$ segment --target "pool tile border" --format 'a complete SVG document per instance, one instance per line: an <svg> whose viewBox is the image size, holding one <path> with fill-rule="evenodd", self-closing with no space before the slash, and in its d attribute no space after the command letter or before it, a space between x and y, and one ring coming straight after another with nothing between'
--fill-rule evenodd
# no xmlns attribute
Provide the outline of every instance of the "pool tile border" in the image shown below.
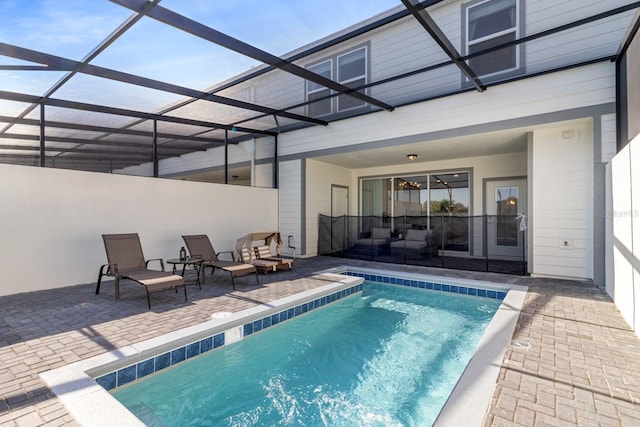
<svg viewBox="0 0 640 427"><path fill-rule="evenodd" d="M220 332L213 335L149 358L97 377L94 380L107 391L111 391L137 380L175 365L189 359L225 345L234 341L226 338L226 332ZM263 330L354 294L362 290L362 283L332 293L251 321L242 325L243 338Z"/></svg>
<svg viewBox="0 0 640 427"><path fill-rule="evenodd" d="M364 280L369 281L403 286L444 292L481 297L500 300L504 300L508 291L501 290L489 289L459 284L443 283L432 281L421 280L410 278L397 277L384 275L366 273L359 271L346 270L340 274L363 278Z"/></svg>

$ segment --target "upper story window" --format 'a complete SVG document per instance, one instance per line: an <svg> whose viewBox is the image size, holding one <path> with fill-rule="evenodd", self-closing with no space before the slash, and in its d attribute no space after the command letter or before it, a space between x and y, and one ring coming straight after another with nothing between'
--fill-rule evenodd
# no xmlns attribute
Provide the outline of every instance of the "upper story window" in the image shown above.
<svg viewBox="0 0 640 427"><path fill-rule="evenodd" d="M308 104L308 115L314 117L329 114L332 112L332 99L328 97L331 93L330 89L311 81L307 81L307 101L312 102L310 101L319 100ZM312 72L332 80L332 65L333 61L327 60L311 66L307 68Z"/></svg>
<svg viewBox="0 0 640 427"><path fill-rule="evenodd" d="M486 0L468 6L465 11L466 27L466 42L467 54L471 54L503 44L517 39L520 25L519 20L519 0ZM468 61L471 68L479 76L489 76L494 74L517 70L520 66L520 54L518 46L514 45L490 53L472 58Z"/></svg>
<svg viewBox="0 0 640 427"><path fill-rule="evenodd" d="M336 81L346 86L356 88L367 84L368 64L368 48L364 46L353 50L337 54L307 67L311 71L322 76ZM306 98L308 102L320 100L307 105L307 111L309 116L315 117L362 107L367 105L363 100L346 95L342 95L332 98L326 98L334 91L313 82L306 81Z"/></svg>
<svg viewBox="0 0 640 427"><path fill-rule="evenodd" d="M338 82L346 86L355 88L365 85L367 77L366 68L367 57L366 54L366 48L363 47L354 51L338 56L337 66L338 78ZM338 111L342 111L350 109L364 106L366 103L360 99L345 95L338 96Z"/></svg>

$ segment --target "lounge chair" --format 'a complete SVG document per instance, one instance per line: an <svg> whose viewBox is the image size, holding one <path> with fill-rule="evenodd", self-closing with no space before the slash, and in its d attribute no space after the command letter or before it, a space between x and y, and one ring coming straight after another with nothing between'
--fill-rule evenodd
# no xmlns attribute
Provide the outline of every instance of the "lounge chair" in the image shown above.
<svg viewBox="0 0 640 427"><path fill-rule="evenodd" d="M128 279L143 285L146 290L149 309L151 308L150 299L150 291L173 288L184 287L185 300L187 300L187 294L185 282L182 276L164 271L164 264L162 259L153 259L145 260L138 234L133 233L129 234L102 234L108 262L100 268L96 291L98 295L102 278L106 274L115 278L115 299L118 300L120 296L119 285L121 279ZM152 261L160 261L161 271L148 269L148 264Z"/></svg>
<svg viewBox="0 0 640 427"><path fill-rule="evenodd" d="M253 244L253 233L250 233L237 240L235 249L238 256L243 262L251 264L266 275L270 271L275 271L277 268L278 262L258 259L255 255L252 244Z"/></svg>
<svg viewBox="0 0 640 427"><path fill-rule="evenodd" d="M246 247L244 247L240 249L239 248L238 253L240 258L243 262L248 263L256 267L258 270L266 275L270 271L276 271L279 265L278 261L259 259L256 257L253 251Z"/></svg>
<svg viewBox="0 0 640 427"><path fill-rule="evenodd" d="M203 263L203 278L206 267L211 267L213 276L215 269L219 269L230 274L233 289L236 290L234 278L247 275L255 274L257 284L260 285L256 267L247 263L235 261L233 255L233 251L225 251L216 253L207 235L186 235L182 237L191 256L197 256L202 257ZM218 256L225 253L230 254L232 260L220 260Z"/></svg>
<svg viewBox="0 0 640 427"><path fill-rule="evenodd" d="M260 259L270 261L274 261L278 263L275 269L285 269L292 270L292 265L294 260L290 258L285 258L277 256L272 255L270 246L264 245L260 245L253 248L257 259Z"/></svg>

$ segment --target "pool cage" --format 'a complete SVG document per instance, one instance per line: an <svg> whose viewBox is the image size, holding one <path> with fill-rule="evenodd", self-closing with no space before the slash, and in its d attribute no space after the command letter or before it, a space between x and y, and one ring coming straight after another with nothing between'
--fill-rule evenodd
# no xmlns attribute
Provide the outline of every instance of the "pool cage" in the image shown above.
<svg viewBox="0 0 640 427"><path fill-rule="evenodd" d="M384 262L444 268L526 275L527 271L526 252L526 231L518 217L489 215L472 216L443 214L428 216L340 216L336 217L320 215L319 221L318 254L353 259L362 259Z"/></svg>

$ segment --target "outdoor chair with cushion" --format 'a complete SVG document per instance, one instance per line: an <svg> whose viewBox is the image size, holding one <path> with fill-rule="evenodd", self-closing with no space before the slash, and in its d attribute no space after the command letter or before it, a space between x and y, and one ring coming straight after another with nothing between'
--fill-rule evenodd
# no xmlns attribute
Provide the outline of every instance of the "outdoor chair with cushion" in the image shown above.
<svg viewBox="0 0 640 427"><path fill-rule="evenodd" d="M102 235L107 256L108 264L102 265L100 269L95 295L99 294L102 277L106 275L115 277L115 300L120 298L119 285L121 279L129 279L145 287L149 309L151 308L150 299L150 291L173 288L184 287L185 300L187 300L187 294L185 282L182 276L164 271L164 264L162 259L153 259L145 260L138 234L132 233L128 234L106 234ZM148 269L148 264L152 261L160 261L161 271Z"/></svg>
<svg viewBox="0 0 640 427"><path fill-rule="evenodd" d="M215 252L215 251L207 235L184 235L182 237L188 249L190 256L194 256L201 257L203 261L203 279L205 267L211 267L213 276L215 269L219 269L230 274L233 289L236 290L234 278L252 274L255 274L257 285L260 285L256 267L250 264L236 261L234 259L232 251ZM225 253L230 254L231 260L220 260L218 256Z"/></svg>
<svg viewBox="0 0 640 427"><path fill-rule="evenodd" d="M425 257L428 255L432 255L436 249L432 231L424 229L408 229L404 240L399 240L391 242L390 246L391 250L391 255L395 257L403 257L415 259Z"/></svg>
<svg viewBox="0 0 640 427"><path fill-rule="evenodd" d="M391 236L391 228L373 227L369 237L361 238L355 241L354 251L367 255L377 255L384 254L389 252L389 244Z"/></svg>
<svg viewBox="0 0 640 427"><path fill-rule="evenodd" d="M276 266L277 269L285 269L292 270L292 265L294 260L290 258L285 258L277 256L272 255L270 246L266 245L261 245L253 247L256 258L261 260L274 261L278 263Z"/></svg>

